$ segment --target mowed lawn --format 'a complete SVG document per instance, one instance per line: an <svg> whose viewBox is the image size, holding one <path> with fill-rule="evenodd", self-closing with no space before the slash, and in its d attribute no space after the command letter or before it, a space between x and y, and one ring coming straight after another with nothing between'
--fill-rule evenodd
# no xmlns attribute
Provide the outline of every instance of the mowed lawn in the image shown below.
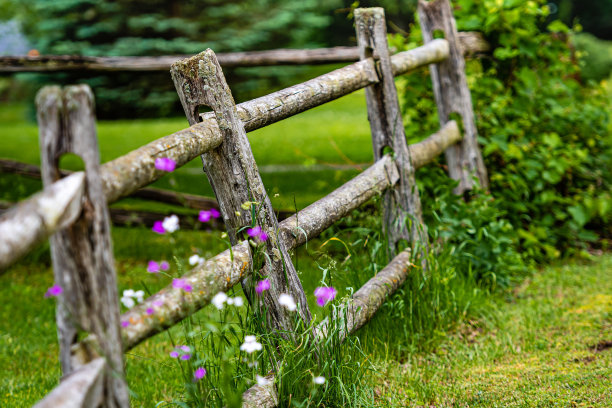
<svg viewBox="0 0 612 408"><path fill-rule="evenodd" d="M254 155L262 174L262 178L275 207L285 209L302 208L315 201L356 175L363 166L356 166L351 170L351 165L372 162L372 147L363 91L358 91L343 98L250 133L249 137ZM181 117L166 119L99 121L97 128L102 162L109 161L156 139L188 127L187 121ZM0 109L0 158L7 158L39 165L38 130L35 123L25 121L24 106L7 106ZM201 160L197 158L172 174L157 181L153 186L189 193L212 196L212 190L203 174ZM26 180L15 180L14 176L0 175L0 198L9 201L32 193L41 187L39 183L32 183ZM74 162L67 161L66 167L75 168ZM329 165L342 165L341 170Z"/></svg>

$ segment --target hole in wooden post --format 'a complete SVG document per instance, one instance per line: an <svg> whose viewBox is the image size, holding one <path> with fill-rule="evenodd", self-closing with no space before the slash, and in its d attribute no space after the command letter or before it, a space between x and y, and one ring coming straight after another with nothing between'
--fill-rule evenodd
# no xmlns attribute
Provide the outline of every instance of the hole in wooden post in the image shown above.
<svg viewBox="0 0 612 408"><path fill-rule="evenodd" d="M436 39L445 39L445 34L443 30L438 29L433 31L433 38Z"/></svg>
<svg viewBox="0 0 612 408"><path fill-rule="evenodd" d="M79 171L85 171L85 163L81 157L73 153L66 153L59 157L58 164L58 168L62 170Z"/></svg>
<svg viewBox="0 0 612 408"><path fill-rule="evenodd" d="M381 148L381 156L387 155L393 156L394 152L392 148L390 146L386 145Z"/></svg>
<svg viewBox="0 0 612 408"><path fill-rule="evenodd" d="M203 115L205 114L214 111L208 106L205 105L201 105L197 107L197 113L198 123L203 121L202 116Z"/></svg>
<svg viewBox="0 0 612 408"><path fill-rule="evenodd" d="M365 58L368 58L373 57L374 53L374 52L373 48L366 46L364 50Z"/></svg>

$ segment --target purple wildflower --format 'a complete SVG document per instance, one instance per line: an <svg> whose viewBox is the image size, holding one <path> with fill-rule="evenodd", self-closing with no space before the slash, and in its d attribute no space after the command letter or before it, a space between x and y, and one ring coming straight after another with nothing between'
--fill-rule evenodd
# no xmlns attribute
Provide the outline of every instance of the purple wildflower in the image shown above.
<svg viewBox="0 0 612 408"><path fill-rule="evenodd" d="M183 345L178 347L179 348L183 351L187 353L191 351L190 347L186 345Z"/></svg>
<svg viewBox="0 0 612 408"><path fill-rule="evenodd" d="M215 218L215 219L220 217L220 212L215 208L211 208L209 211L212 217Z"/></svg>
<svg viewBox="0 0 612 408"><path fill-rule="evenodd" d="M261 295L263 291L271 289L270 288L270 283L269 279L266 279L259 281L256 286L256 292Z"/></svg>
<svg viewBox="0 0 612 408"><path fill-rule="evenodd" d="M256 226L248 229L247 232L248 235L253 238L259 237L262 231L260 226Z"/></svg>
<svg viewBox="0 0 612 408"><path fill-rule="evenodd" d="M207 373L205 369L201 367L194 371L194 378L197 380L202 379L206 374Z"/></svg>
<svg viewBox="0 0 612 408"><path fill-rule="evenodd" d="M54 286L49 287L44 296L45 296L45 298L53 297L57 297L59 295L63 292L63 288L60 286L56 284L52 285Z"/></svg>
<svg viewBox="0 0 612 408"><path fill-rule="evenodd" d="M314 292L314 294L317 299L317 304L322 307L326 305L330 301L334 299L337 293L336 289L332 287L317 287Z"/></svg>
<svg viewBox="0 0 612 408"><path fill-rule="evenodd" d="M199 216L198 218L200 222L209 222L211 219L212 215L210 211L209 211L204 210L199 212Z"/></svg>
<svg viewBox="0 0 612 408"><path fill-rule="evenodd" d="M169 263L166 261L161 261L159 265L161 270L165 271L169 269Z"/></svg>
<svg viewBox="0 0 612 408"><path fill-rule="evenodd" d="M152 260L148 262L147 271L150 273L158 273L160 270L160 266L156 261L152 261Z"/></svg>
<svg viewBox="0 0 612 408"><path fill-rule="evenodd" d="M265 242L268 238L268 236L266 232L262 230L263 229L259 226L255 226L255 227L247 229L247 233L250 237L254 238L260 242Z"/></svg>
<svg viewBox="0 0 612 408"><path fill-rule="evenodd" d="M163 301L161 300L156 300L152 303L154 307L161 307L163 305Z"/></svg>
<svg viewBox="0 0 612 408"><path fill-rule="evenodd" d="M156 169L168 172L170 172L174 171L176 166L176 162L173 159L169 158L157 158L155 161L155 165Z"/></svg>
<svg viewBox="0 0 612 408"><path fill-rule="evenodd" d="M121 321L121 326L124 327L128 327L130 324L130 322L128 321Z"/></svg>
<svg viewBox="0 0 612 408"><path fill-rule="evenodd" d="M170 357L174 358L178 358L179 356L179 352L175 350L173 350L173 351L169 353Z"/></svg>
<svg viewBox="0 0 612 408"><path fill-rule="evenodd" d="M154 309L152 308L147 308L146 311L147 315L152 315L154 313Z"/></svg>
<svg viewBox="0 0 612 408"><path fill-rule="evenodd" d="M192 286L188 283L186 279L180 279L176 278L178 279L173 279L172 286L176 289L182 289L187 292L191 292L192 290Z"/></svg>
<svg viewBox="0 0 612 408"><path fill-rule="evenodd" d="M166 231L165 230L163 226L163 222L161 221L155 221L153 226L152 231L157 233L160 234L165 234Z"/></svg>
<svg viewBox="0 0 612 408"><path fill-rule="evenodd" d="M179 358L182 360L189 360L191 357L191 355L189 354L184 354Z"/></svg>

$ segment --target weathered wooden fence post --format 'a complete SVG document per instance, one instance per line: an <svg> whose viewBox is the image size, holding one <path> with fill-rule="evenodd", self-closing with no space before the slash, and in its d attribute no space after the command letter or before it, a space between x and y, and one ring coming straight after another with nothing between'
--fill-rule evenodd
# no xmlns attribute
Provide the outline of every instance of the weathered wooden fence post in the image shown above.
<svg viewBox="0 0 612 408"><path fill-rule="evenodd" d="M370 70L369 75L379 79L379 82L366 88L366 100L371 130L375 162L383 157L387 147L392 150L400 175L400 180L394 187L385 191L383 200L383 213L385 230L388 236L390 251L393 257L396 253L398 240L405 239L413 245L427 246L427 229L422 219L422 210L409 150L407 144L388 48L384 8L359 8L354 11L357 37L361 61L377 55L378 61L375 70Z"/></svg>
<svg viewBox="0 0 612 408"><path fill-rule="evenodd" d="M473 188L473 176L477 177L482 188L488 188L488 179L481 152L478 146L477 135L470 92L467 83L465 71L465 62L449 0L437 0L429 1L419 0L418 11L424 42L427 43L433 40L435 31L441 30L449 44L449 58L439 63L430 65L431 76L433 84L434 94L438 108L440 125L444 126L450 119L451 114L455 113L459 114L462 120L464 137L462 142L455 146L449 147L446 151L446 158L450 177L460 182L455 191L457 195Z"/></svg>
<svg viewBox="0 0 612 408"><path fill-rule="evenodd" d="M88 406L119 407L129 407L128 388L124 378L123 351L120 333L118 289L111 242L109 216L100 176L99 154L96 136L93 93L87 85L67 87L63 90L56 86L43 88L36 97L40 140L43 184L48 186L60 178L58 164L62 154L73 153L81 157L85 165L86 186L82 213L72 225L54 234L50 239L55 282L64 291L58 296L57 321L62 373L66 376L93 361L102 357L106 367L101 371L104 376L102 387L84 402Z"/></svg>
<svg viewBox="0 0 612 408"><path fill-rule="evenodd" d="M279 237L278 222L258 171L243 124L238 115L235 103L220 66L213 51L209 49L193 57L174 63L171 68L173 81L190 124L199 123L199 107L204 105L212 108L224 139L222 143L217 149L202 156L205 170L217 198L232 245L237 244L239 239L238 233L241 228L252 225L252 214L257 224L268 237L264 242L266 255L266 269L271 285L268 291L263 292L269 322L274 329L289 330L293 327L293 314L277 302L282 293L289 293L297 301L299 314L306 324L310 321L311 315L302 286L285 244ZM252 291L248 283L242 283L246 294ZM244 207L244 203L253 203L255 211L251 212L248 205Z"/></svg>

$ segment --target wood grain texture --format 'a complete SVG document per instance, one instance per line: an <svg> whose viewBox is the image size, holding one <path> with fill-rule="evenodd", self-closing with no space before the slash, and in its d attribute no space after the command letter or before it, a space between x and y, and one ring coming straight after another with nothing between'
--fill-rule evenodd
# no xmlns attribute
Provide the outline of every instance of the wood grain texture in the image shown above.
<svg viewBox="0 0 612 408"><path fill-rule="evenodd" d="M413 247L427 248L428 242L427 229L423 221L420 199L410 155L407 145L403 122L393 75L388 48L385 16L383 8L357 8L355 12L355 24L361 59L366 60L376 53L379 57L376 71L370 73L379 77L378 83L366 87L366 98L375 162L383 156L385 148L390 148L393 152L400 176L399 181L393 188L385 191L383 198L383 227L388 239L388 249L391 255L395 255L400 239L410 242Z"/></svg>
<svg viewBox="0 0 612 408"><path fill-rule="evenodd" d="M60 384L56 387L42 400L33 406L33 408L93 408L101 406L103 401L104 379L105 371L107 367L103 358L97 358L92 361L82 366L63 378Z"/></svg>
<svg viewBox="0 0 612 408"><path fill-rule="evenodd" d="M129 394L125 380L119 323L119 301L110 234L109 217L100 177L99 155L95 127L93 94L88 86L68 86L63 90L58 87L44 87L36 97L39 128L43 185L50 186L60 178L58 166L60 157L66 153L73 153L81 157L85 165L85 186L80 216L68 227L55 233L50 239L55 282L64 290L58 297L57 320L61 364L63 374L67 375L97 357L103 357L110 367L104 378L102 407L129 407ZM77 342L79 333L89 333L90 342Z"/></svg>
<svg viewBox="0 0 612 408"><path fill-rule="evenodd" d="M418 12L424 40L426 44L434 40L434 33L438 30L442 30L449 46L449 58L430 67L435 97L439 114L440 124L442 128L450 119L451 114L456 113L460 115L463 127L464 137L461 143L446 150L446 156L450 177L459 181L454 193L460 194L473 188L473 176L477 177L482 188L488 188L488 180L487 173L477 140L477 134L470 92L467 83L465 71L465 63L458 39L458 35L449 0L437 0L429 1L419 0Z"/></svg>
<svg viewBox="0 0 612 408"><path fill-rule="evenodd" d="M264 276L270 280L270 289L263 294L263 307L266 311L269 326L275 330L291 332L295 321L293 313L278 303L279 296L284 293L291 295L298 305L298 314L307 325L310 321L311 316L306 297L296 270L284 242L277 237L278 221L255 162L243 123L239 116L230 90L214 52L209 49L195 57L175 63L171 69L172 77L190 124L196 123L199 118L198 109L203 105L212 108L219 128L223 135L223 142L218 149L203 155L204 167L216 195L231 243L237 245L239 238L239 231L245 227L258 225L269 237L261 243L266 254ZM243 290L251 300L256 299L252 285L246 280L243 285ZM253 212L241 207L247 202L253 204Z"/></svg>

